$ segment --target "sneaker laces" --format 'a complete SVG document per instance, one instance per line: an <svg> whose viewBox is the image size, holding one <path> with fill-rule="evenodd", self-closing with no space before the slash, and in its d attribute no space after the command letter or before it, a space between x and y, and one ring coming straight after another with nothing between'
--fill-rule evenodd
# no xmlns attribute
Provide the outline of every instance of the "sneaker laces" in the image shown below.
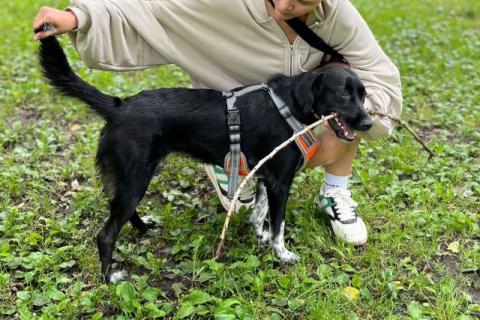
<svg viewBox="0 0 480 320"><path fill-rule="evenodd" d="M335 202L334 207L340 221L356 220L357 216L355 209L357 207L357 203L351 198L351 192L348 190L340 188L334 188L325 192L324 196L327 197L333 198L334 202Z"/></svg>

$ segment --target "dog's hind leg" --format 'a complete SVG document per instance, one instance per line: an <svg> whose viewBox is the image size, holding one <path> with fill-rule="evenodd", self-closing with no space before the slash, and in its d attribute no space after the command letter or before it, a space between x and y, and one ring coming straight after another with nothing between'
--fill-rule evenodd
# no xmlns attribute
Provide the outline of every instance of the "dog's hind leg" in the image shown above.
<svg viewBox="0 0 480 320"><path fill-rule="evenodd" d="M136 210L130 219L130 222L134 228L138 230L139 232L143 234L144 233L155 226L155 222L153 220L151 216L145 216L141 217L139 216L137 211Z"/></svg>
<svg viewBox="0 0 480 320"><path fill-rule="evenodd" d="M153 174L154 168L147 168L141 167L137 164L126 176L120 177L116 177L115 182L115 192L110 204L110 215L104 226L97 236L97 243L101 264L101 271L107 283L112 283L124 280L127 276L125 272L112 270L112 256L117 238L122 227L132 218L136 211L136 207L143 197Z"/></svg>
<svg viewBox="0 0 480 320"><path fill-rule="evenodd" d="M290 178L287 177L279 181L271 177L266 180L266 186L270 211L270 232L272 247L278 258L285 263L296 263L300 258L294 253L286 249L284 241L285 214L288 197L289 188L293 179L293 173Z"/></svg>
<svg viewBox="0 0 480 320"><path fill-rule="evenodd" d="M268 203L267 193L264 182L264 179L259 177L257 180L256 201L250 217L249 221L253 226L256 237L259 244L264 245L269 244L270 238L270 232L264 229L264 222L268 213L269 208Z"/></svg>

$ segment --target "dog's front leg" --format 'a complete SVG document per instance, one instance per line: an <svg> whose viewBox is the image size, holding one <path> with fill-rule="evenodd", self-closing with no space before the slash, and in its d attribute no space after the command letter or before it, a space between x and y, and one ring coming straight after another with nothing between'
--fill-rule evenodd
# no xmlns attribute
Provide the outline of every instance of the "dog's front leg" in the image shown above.
<svg viewBox="0 0 480 320"><path fill-rule="evenodd" d="M289 189L293 175L292 177L288 182L280 183L273 181L266 181L267 192L270 211L270 228L272 247L278 258L285 263L296 263L300 258L294 253L286 249L284 239L285 213Z"/></svg>
<svg viewBox="0 0 480 320"><path fill-rule="evenodd" d="M256 201L251 215L249 221L253 226L256 237L259 244L264 245L270 244L271 234L269 230L264 230L264 222L268 213L269 208L268 205L267 191L266 190L263 178L259 177L257 180Z"/></svg>

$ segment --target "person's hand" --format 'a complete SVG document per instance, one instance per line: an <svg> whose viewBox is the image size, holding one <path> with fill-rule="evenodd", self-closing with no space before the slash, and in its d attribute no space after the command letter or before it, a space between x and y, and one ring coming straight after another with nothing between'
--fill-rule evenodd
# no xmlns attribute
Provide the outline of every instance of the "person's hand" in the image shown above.
<svg viewBox="0 0 480 320"><path fill-rule="evenodd" d="M42 7L39 11L34 21L33 28L35 30L39 28L46 23L52 24L54 28L53 30L43 31L36 33L33 40L40 40L50 36L55 35L62 34L73 30L78 27L78 22L76 17L74 13L70 11L60 10L54 8L46 7Z"/></svg>

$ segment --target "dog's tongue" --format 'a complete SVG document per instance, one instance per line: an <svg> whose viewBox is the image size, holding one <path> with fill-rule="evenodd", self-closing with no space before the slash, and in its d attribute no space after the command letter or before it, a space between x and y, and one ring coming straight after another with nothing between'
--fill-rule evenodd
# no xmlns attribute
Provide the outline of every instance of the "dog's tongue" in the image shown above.
<svg viewBox="0 0 480 320"><path fill-rule="evenodd" d="M342 129L343 130L346 137L353 140L355 138L356 134L354 130L350 127L342 117L337 117L336 119Z"/></svg>

